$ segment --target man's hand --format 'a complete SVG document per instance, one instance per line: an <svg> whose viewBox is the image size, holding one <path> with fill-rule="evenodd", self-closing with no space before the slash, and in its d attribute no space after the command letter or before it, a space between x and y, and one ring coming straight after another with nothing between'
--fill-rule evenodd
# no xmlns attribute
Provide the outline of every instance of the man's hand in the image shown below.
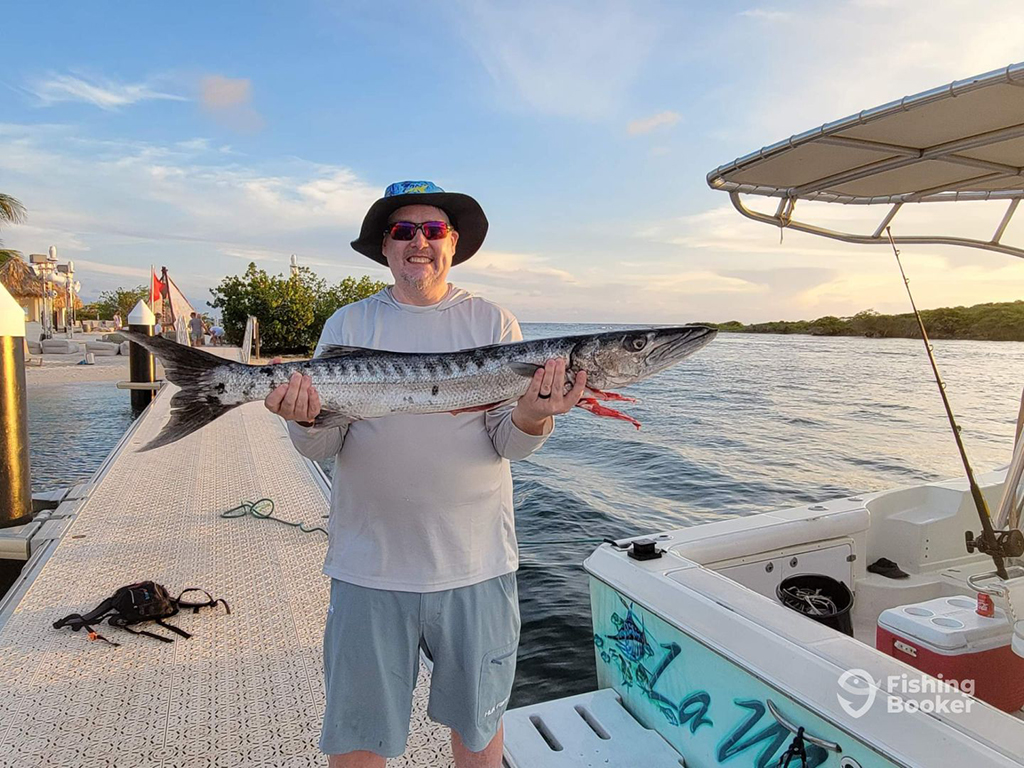
<svg viewBox="0 0 1024 768"><path fill-rule="evenodd" d="M544 367L536 371L527 391L518 401L512 415L513 422L521 431L534 435L544 435L549 418L557 414L566 413L578 403L583 393L586 383L586 374L583 370L576 374L575 383L570 391L565 392L566 361L560 359L547 360Z"/></svg>
<svg viewBox="0 0 1024 768"><path fill-rule="evenodd" d="M321 410L321 405L317 391L312 385L310 377L296 372L291 377L288 383L278 386L266 397L264 402L267 409L287 420L297 422L305 426L310 426ZM271 360L269 364L278 364L282 362L282 358L278 357Z"/></svg>

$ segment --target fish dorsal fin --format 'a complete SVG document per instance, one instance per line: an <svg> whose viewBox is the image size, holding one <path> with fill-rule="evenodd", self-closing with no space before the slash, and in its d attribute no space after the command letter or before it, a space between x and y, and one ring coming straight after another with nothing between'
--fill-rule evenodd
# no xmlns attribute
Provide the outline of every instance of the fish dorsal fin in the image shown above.
<svg viewBox="0 0 1024 768"><path fill-rule="evenodd" d="M345 345L324 345L320 353L317 358L331 358L347 356L352 354L370 351L365 348Z"/></svg>

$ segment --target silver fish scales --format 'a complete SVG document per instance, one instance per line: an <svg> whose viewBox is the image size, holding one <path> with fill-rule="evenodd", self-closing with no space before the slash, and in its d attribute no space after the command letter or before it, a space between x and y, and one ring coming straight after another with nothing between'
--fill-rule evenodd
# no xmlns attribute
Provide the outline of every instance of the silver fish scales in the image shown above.
<svg viewBox="0 0 1024 768"><path fill-rule="evenodd" d="M535 371L550 359L566 360L568 387L578 371L587 372L587 390L579 406L598 415L621 418L640 426L635 420L600 404L599 400L630 400L605 389L634 383L663 370L702 348L718 334L714 328L691 326L627 330L524 341L442 353L401 353L355 347L330 346L314 359L273 365L245 365L162 338L127 332L121 334L160 358L168 380L180 388L171 399L171 417L158 436L142 449L149 450L176 441L239 405L261 400L297 372L309 376L320 397L322 411L315 423L321 427L401 413L412 414L481 410L522 397Z"/></svg>

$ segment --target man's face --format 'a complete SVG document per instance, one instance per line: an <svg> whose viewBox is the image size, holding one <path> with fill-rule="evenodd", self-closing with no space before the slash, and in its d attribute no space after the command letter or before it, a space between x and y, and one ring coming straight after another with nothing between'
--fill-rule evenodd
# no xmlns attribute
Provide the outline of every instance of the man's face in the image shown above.
<svg viewBox="0 0 1024 768"><path fill-rule="evenodd" d="M428 241L420 228L411 241L395 241L386 233L383 238L382 251L396 282L421 293L438 284L446 284L459 234L451 229L444 239ZM388 225L401 221L416 224L433 221L451 222L445 212L433 206L413 205L399 208L390 215Z"/></svg>

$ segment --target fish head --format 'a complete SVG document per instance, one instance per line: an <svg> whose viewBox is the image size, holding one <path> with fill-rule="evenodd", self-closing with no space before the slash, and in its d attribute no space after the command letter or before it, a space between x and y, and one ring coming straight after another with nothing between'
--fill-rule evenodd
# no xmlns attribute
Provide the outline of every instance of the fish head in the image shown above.
<svg viewBox="0 0 1024 768"><path fill-rule="evenodd" d="M687 326L607 332L586 337L576 344L570 355L569 368L574 371L586 370L588 386L598 389L626 385L639 381L671 366L702 348L717 335L717 329L704 326Z"/></svg>

